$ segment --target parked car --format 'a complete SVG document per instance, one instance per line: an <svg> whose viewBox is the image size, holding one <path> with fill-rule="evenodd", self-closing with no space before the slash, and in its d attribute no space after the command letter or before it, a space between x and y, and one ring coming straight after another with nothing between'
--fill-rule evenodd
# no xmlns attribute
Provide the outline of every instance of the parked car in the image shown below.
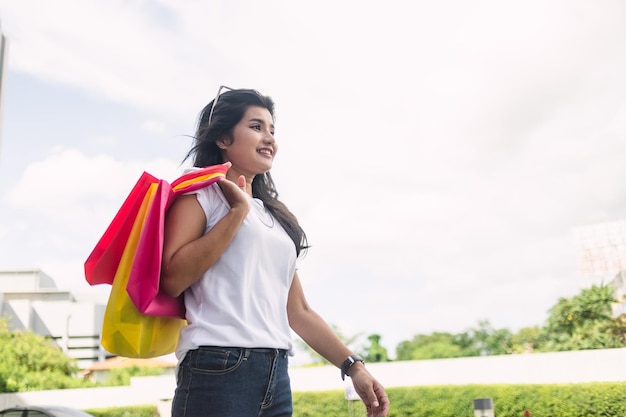
<svg viewBox="0 0 626 417"><path fill-rule="evenodd" d="M0 417L94 417L93 415L77 409L63 406L28 406L24 407L13 407L0 411Z"/></svg>

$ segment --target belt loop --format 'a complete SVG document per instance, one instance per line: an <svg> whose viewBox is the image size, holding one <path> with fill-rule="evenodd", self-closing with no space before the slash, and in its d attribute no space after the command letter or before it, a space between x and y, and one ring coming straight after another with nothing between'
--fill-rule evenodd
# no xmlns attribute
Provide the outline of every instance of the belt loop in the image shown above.
<svg viewBox="0 0 626 417"><path fill-rule="evenodd" d="M246 360L249 358L251 351L251 349L247 348L244 349L243 359Z"/></svg>

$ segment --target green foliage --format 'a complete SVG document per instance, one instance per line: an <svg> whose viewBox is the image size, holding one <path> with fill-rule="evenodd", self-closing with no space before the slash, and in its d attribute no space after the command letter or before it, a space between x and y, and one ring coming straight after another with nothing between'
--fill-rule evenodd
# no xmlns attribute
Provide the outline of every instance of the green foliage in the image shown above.
<svg viewBox="0 0 626 417"><path fill-rule="evenodd" d="M349 408L348 402L345 398L344 391L336 391L313 392L297 392L293 393L293 401L294 417L310 417L333 416L341 416L348 415Z"/></svg>
<svg viewBox="0 0 626 417"><path fill-rule="evenodd" d="M479 321L478 328L471 328L464 332L454 335L447 333L436 332L430 335L417 335L412 340L401 342L396 349L396 360L412 360L497 355L515 353L546 352L626 347L626 322L621 318L612 318L612 305L615 301L613 291L609 286L594 286L582 290L580 294L569 299L561 298L550 310L550 315L544 327L529 327L521 329L516 335L505 329L494 329L487 320Z"/></svg>
<svg viewBox="0 0 626 417"><path fill-rule="evenodd" d="M605 286L594 286L582 290L580 294L569 299L563 298L559 299L557 303L550 311L550 316L541 334L546 343L537 350L543 351L564 351L622 347L626 346L626 324L620 319L612 318L612 305L615 301L612 288Z"/></svg>
<svg viewBox="0 0 626 417"><path fill-rule="evenodd" d="M93 384L75 377L78 370L75 361L66 356L54 342L28 331L10 331L6 320L0 320L0 392L19 392L39 390L74 388L93 386Z"/></svg>
<svg viewBox="0 0 626 417"><path fill-rule="evenodd" d="M373 334L367 337L370 343L365 349L363 357L367 363L383 362L387 362L389 360L387 350L380 344L381 336L377 334Z"/></svg>
<svg viewBox="0 0 626 417"><path fill-rule="evenodd" d="M387 388L391 403L390 417L446 417L473 416L472 400L478 398L493 398L495 415L499 417L522 417L527 409L533 417L623 417L626 413L626 403L623 399L626 383L616 383L565 384L543 385L476 385ZM348 415L348 405L341 391L330 391L326 392L294 392L294 417L315 417ZM361 411L356 416L362 416L365 414Z"/></svg>
<svg viewBox="0 0 626 417"><path fill-rule="evenodd" d="M510 352L510 342L511 334L509 330L505 329L494 329L486 319L479 322L479 327L470 329L457 336L455 341L461 348L463 352L463 356L484 356L505 354Z"/></svg>
<svg viewBox="0 0 626 417"><path fill-rule="evenodd" d="M411 360L434 359L462 357L463 353L461 347L456 343L454 334L443 332L436 332L429 335L417 335L410 341L404 341L399 344L396 349L396 360Z"/></svg>
<svg viewBox="0 0 626 417"><path fill-rule="evenodd" d="M436 332L430 335L416 335L412 341L401 342L396 349L396 360L404 360L434 359L494 355L510 353L511 349L510 343L511 335L509 331L505 329L496 330L492 328L488 321L480 321L478 328L470 329L457 335L444 332Z"/></svg>
<svg viewBox="0 0 626 417"><path fill-rule="evenodd" d="M95 417L159 417L159 415L157 407L153 405L146 405L142 406L115 407L86 410L85 411L91 414Z"/></svg>
<svg viewBox="0 0 626 417"><path fill-rule="evenodd" d="M540 347L542 342L542 329L538 326L531 327L526 327L519 330L518 333L511 335L510 344L512 353L531 353Z"/></svg>

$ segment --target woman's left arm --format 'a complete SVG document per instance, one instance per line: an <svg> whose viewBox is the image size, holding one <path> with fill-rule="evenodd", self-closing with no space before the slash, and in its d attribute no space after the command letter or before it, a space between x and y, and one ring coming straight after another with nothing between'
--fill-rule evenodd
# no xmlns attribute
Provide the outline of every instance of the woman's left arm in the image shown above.
<svg viewBox="0 0 626 417"><path fill-rule="evenodd" d="M297 272L296 271L288 296L287 310L290 326L310 347L339 368L348 357L354 354L337 336L329 325L307 303ZM361 362L355 362L349 369L348 373L352 380L354 387L366 406L368 417L386 417L389 411L389 400L384 388L366 369Z"/></svg>

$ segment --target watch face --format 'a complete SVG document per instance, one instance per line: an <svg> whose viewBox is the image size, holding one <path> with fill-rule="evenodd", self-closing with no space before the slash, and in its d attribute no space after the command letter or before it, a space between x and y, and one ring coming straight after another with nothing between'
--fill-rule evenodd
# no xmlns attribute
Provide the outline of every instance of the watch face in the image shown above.
<svg viewBox="0 0 626 417"><path fill-rule="evenodd" d="M345 376L347 375L349 376L348 370L354 363L358 361L364 364L364 360L358 355L350 355L344 362L341 367L341 374L342 380L345 380Z"/></svg>
<svg viewBox="0 0 626 417"><path fill-rule="evenodd" d="M352 364L358 361L363 362L365 361L358 355L353 355L349 357L348 360L350 360L350 364Z"/></svg>

